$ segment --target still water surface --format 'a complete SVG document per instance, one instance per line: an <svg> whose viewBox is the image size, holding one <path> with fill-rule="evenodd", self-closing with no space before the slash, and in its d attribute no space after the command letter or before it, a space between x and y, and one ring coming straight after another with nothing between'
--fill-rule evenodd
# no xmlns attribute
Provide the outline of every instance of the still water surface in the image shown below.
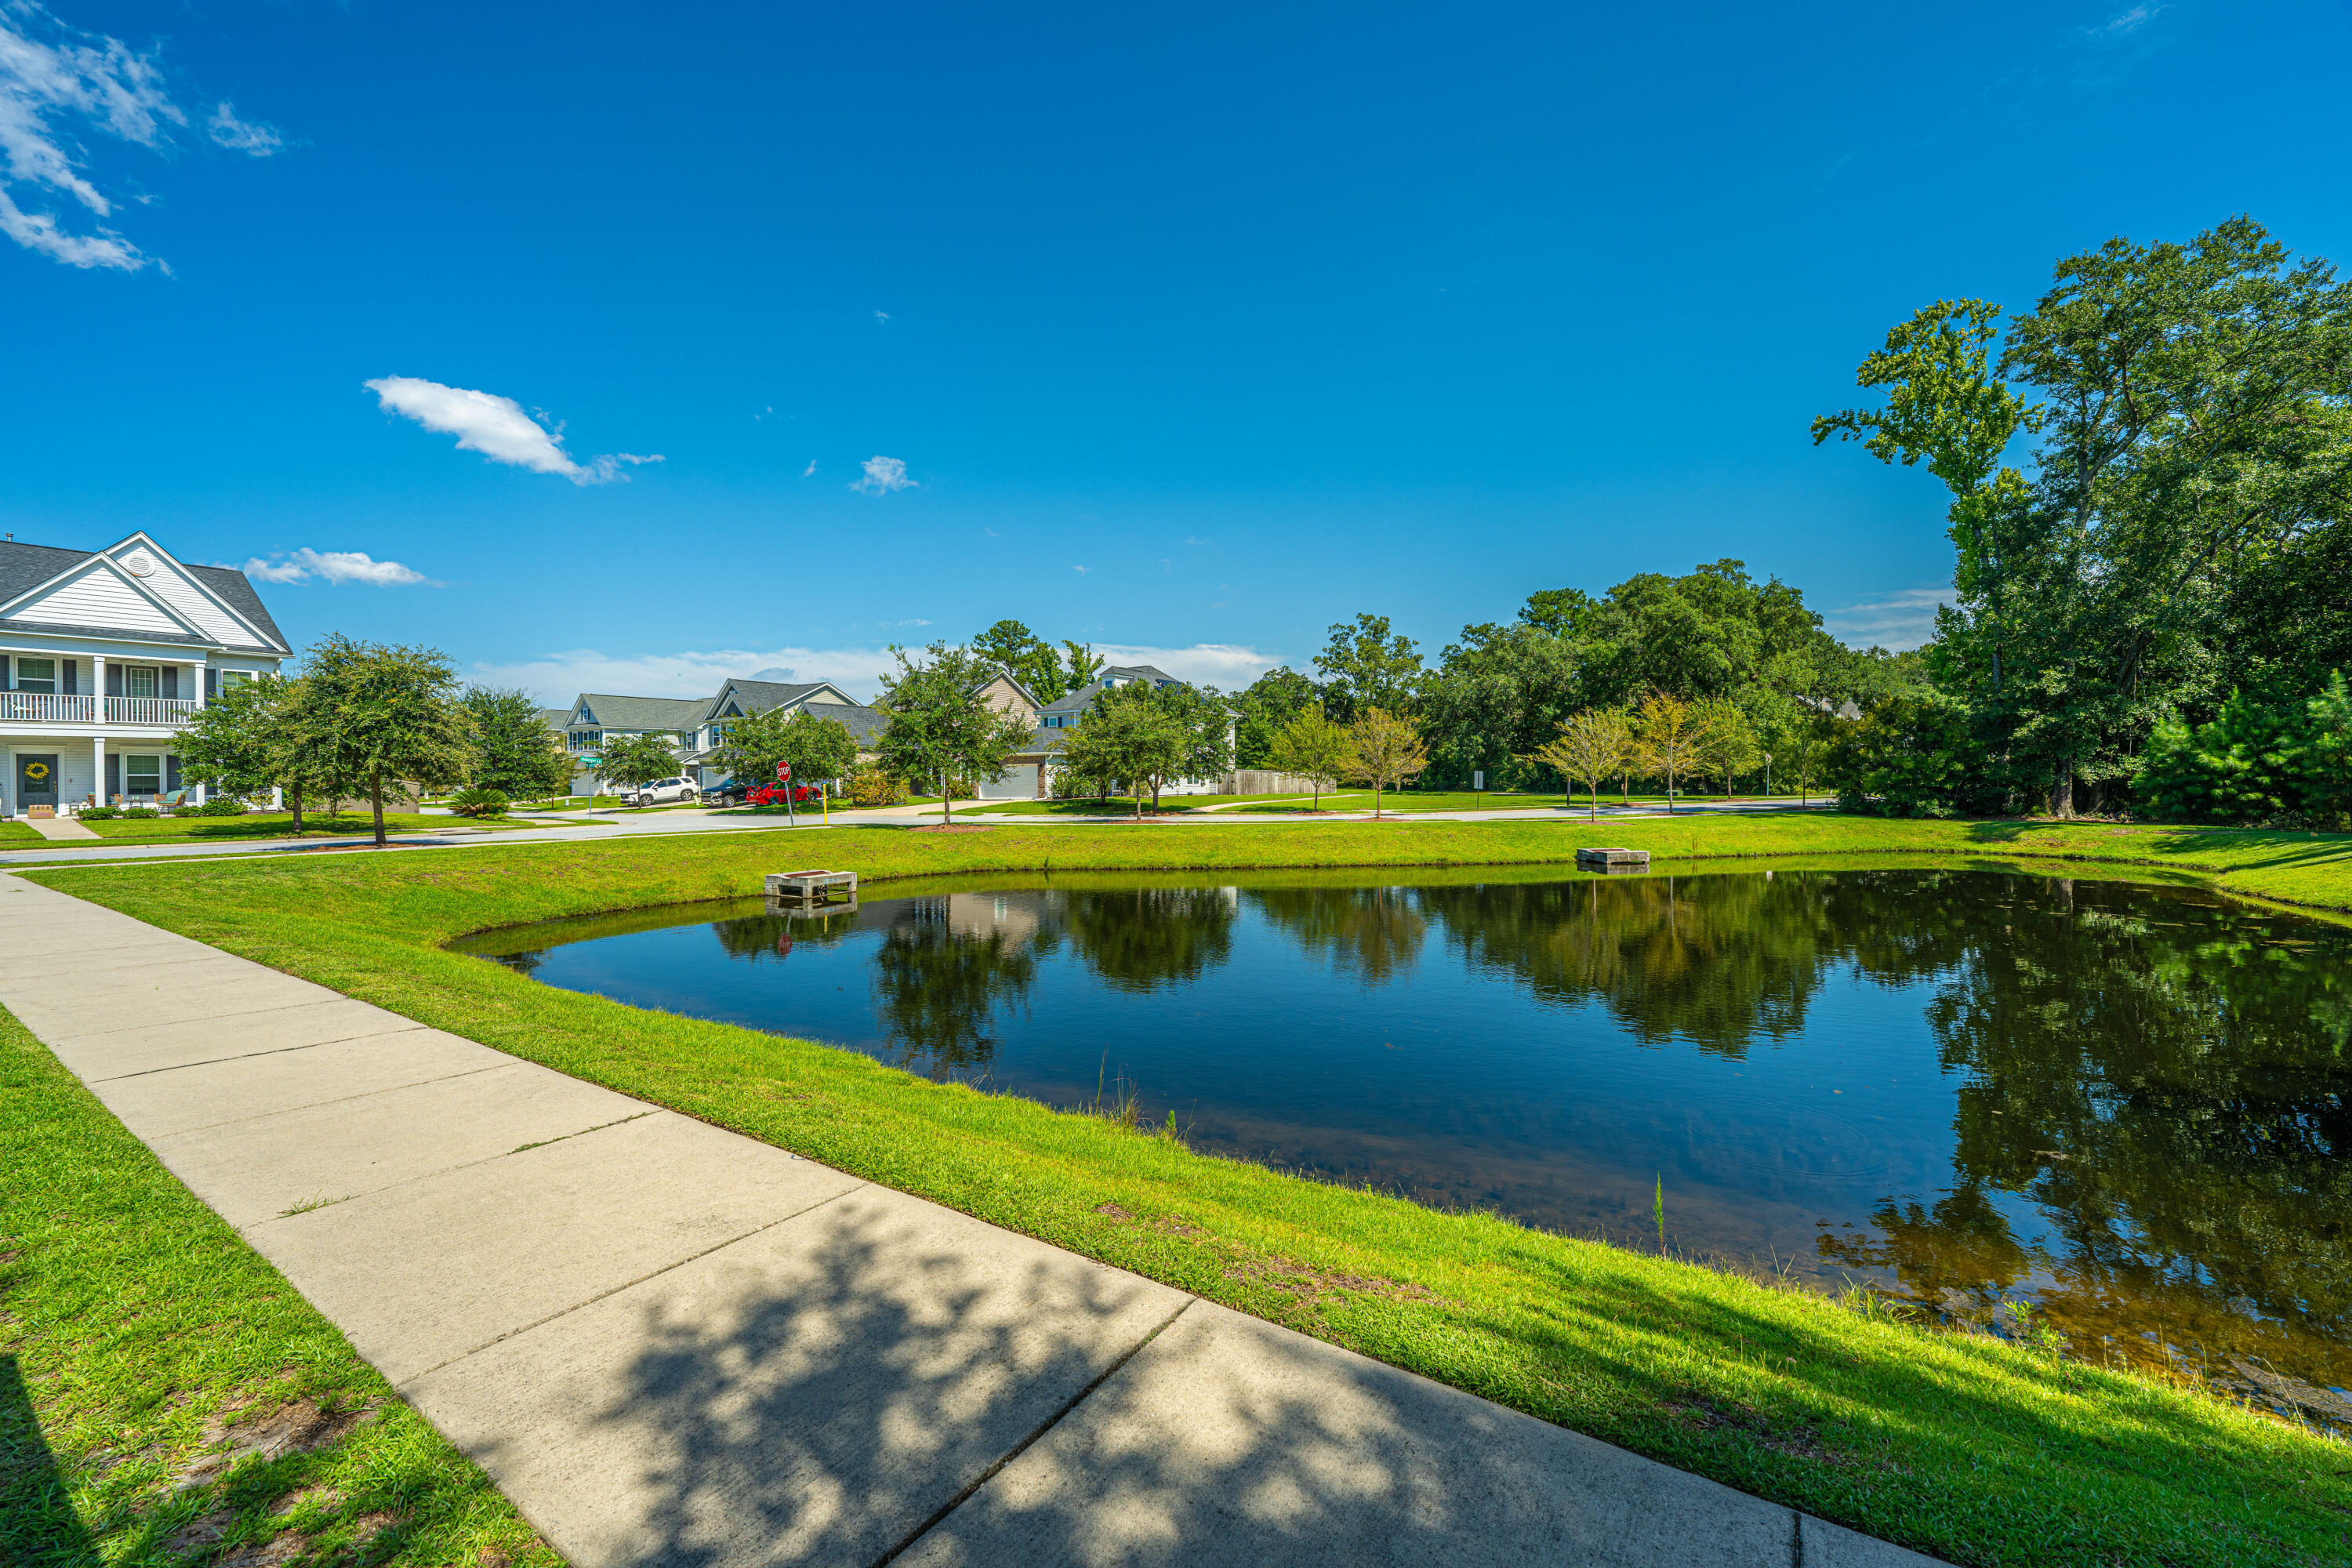
<svg viewBox="0 0 2352 1568"><path fill-rule="evenodd" d="M2352 933L2175 888L2094 883L1997 871L1788 870L1706 877L1519 880L1491 871L1390 883L1396 872L1226 879L1059 877L908 884L828 919L772 916L761 903L683 906L488 934L461 945L562 987L845 1046L921 1071L1071 1106L1122 1081L1196 1146L1452 1206L1496 1209L1544 1227L1655 1247L1653 1196L1663 1183L1669 1246L1702 1258L1787 1268L1821 1285L1864 1280L1962 1318L2030 1300L2087 1356L2158 1361L2185 1349L2218 1374L2247 1360L2327 1387L2352 1384Z"/></svg>

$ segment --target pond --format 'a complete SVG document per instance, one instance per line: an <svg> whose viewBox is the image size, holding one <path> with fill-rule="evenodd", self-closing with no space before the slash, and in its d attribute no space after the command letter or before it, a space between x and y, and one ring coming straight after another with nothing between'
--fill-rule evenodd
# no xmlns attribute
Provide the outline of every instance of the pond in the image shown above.
<svg viewBox="0 0 2352 1568"><path fill-rule="evenodd" d="M1222 877L1059 876L891 884L853 911L814 919L769 913L762 902L683 906L490 933L458 944L562 987L844 1046L908 1068L1070 1107L1133 1092L1147 1121L1174 1118L1192 1146L1450 1207L1495 1210L1545 1228L1654 1247L1661 1190L1667 1247L1681 1256L1895 1292L1946 1317L1992 1322L2028 1301L2084 1356L2158 1363L2184 1356L2224 1379L2271 1369L2327 1387L2352 1385L2352 932L2179 887L2081 881L2000 870L1838 868L1669 878L1381 872Z"/></svg>

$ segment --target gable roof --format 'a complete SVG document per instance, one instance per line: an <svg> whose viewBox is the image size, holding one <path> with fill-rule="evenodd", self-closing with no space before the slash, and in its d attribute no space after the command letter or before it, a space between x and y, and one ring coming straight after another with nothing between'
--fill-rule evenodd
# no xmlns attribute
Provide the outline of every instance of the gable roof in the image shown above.
<svg viewBox="0 0 2352 1568"><path fill-rule="evenodd" d="M821 718L841 721L859 743L862 750L870 749L871 745L888 727L889 716L887 712L866 706L852 704L821 704L804 710ZM696 763L708 763L717 754L717 747L693 752L684 760Z"/></svg>
<svg viewBox="0 0 2352 1568"><path fill-rule="evenodd" d="M1108 685L1149 681L1154 688L1184 684L1153 666L1106 667L1095 680L1043 707L1042 712L1047 714L1080 713L1088 708Z"/></svg>
<svg viewBox="0 0 2352 1568"><path fill-rule="evenodd" d="M237 569L182 563L142 531L101 551L85 551L0 541L0 625L18 631L183 644L194 647L246 650L272 655L289 653L290 647L249 581ZM97 616L86 622L24 618L9 613L23 598L99 561L116 586L128 586L133 596L125 605L142 601L154 613L142 616L144 625L109 625ZM184 585L171 596L137 584L136 577L117 572L119 552L140 544L163 558L164 568L184 574L200 592L191 596ZM228 613L201 604L204 595L218 602ZM198 619L214 621L214 631L203 630ZM188 603L173 605L173 597L187 598Z"/></svg>
<svg viewBox="0 0 2352 1568"><path fill-rule="evenodd" d="M730 678L707 705L708 716L719 716L731 694L739 710L746 717L801 700L820 690L830 690L846 701L848 694L830 682L784 683Z"/></svg>
<svg viewBox="0 0 2352 1568"><path fill-rule="evenodd" d="M982 689L1002 679L1034 710L1042 710L1045 705L1035 694L1008 668L1000 665L995 668L993 673L979 684Z"/></svg>
<svg viewBox="0 0 2352 1568"><path fill-rule="evenodd" d="M535 715L543 726L552 731L562 731L568 724L572 710L538 709Z"/></svg>
<svg viewBox="0 0 2352 1568"><path fill-rule="evenodd" d="M567 721L625 731L684 731L697 727L711 706L709 699L667 699L612 694L582 693L567 714Z"/></svg>

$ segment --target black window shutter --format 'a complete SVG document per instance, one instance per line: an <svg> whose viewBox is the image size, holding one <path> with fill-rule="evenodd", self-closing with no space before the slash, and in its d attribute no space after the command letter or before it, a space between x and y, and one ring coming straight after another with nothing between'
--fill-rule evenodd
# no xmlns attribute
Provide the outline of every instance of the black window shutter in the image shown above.
<svg viewBox="0 0 2352 1568"><path fill-rule="evenodd" d="M170 700L177 698L178 671L176 667L168 665L162 668L159 687L160 697Z"/></svg>
<svg viewBox="0 0 2352 1568"><path fill-rule="evenodd" d="M124 677L122 666L117 664L108 666L106 672L106 696L120 697L124 695Z"/></svg>
<svg viewBox="0 0 2352 1568"><path fill-rule="evenodd" d="M106 803L110 803L113 797L121 793L121 759L119 754L110 752L106 759L106 782L105 792Z"/></svg>
<svg viewBox="0 0 2352 1568"><path fill-rule="evenodd" d="M218 671L209 665L205 668L204 688L205 699L209 700L216 699L218 695Z"/></svg>
<svg viewBox="0 0 2352 1568"><path fill-rule="evenodd" d="M58 689L62 694L76 694L78 690L78 662L70 659L59 660L61 679Z"/></svg>
<svg viewBox="0 0 2352 1568"><path fill-rule="evenodd" d="M176 754L168 754L165 760L166 777L165 787L167 792L179 790L184 787L181 763Z"/></svg>

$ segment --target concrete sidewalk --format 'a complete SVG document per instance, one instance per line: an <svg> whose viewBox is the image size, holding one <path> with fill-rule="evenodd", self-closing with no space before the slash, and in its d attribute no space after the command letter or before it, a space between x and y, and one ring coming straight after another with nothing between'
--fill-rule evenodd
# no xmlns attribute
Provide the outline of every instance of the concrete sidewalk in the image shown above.
<svg viewBox="0 0 2352 1568"><path fill-rule="evenodd" d="M0 999L501 1487L555 1547L580 1565L1219 1563L1703 1565L1706 1568L1920 1568L1929 1561L1160 1285L457 1037L16 878L0 876Z"/></svg>

